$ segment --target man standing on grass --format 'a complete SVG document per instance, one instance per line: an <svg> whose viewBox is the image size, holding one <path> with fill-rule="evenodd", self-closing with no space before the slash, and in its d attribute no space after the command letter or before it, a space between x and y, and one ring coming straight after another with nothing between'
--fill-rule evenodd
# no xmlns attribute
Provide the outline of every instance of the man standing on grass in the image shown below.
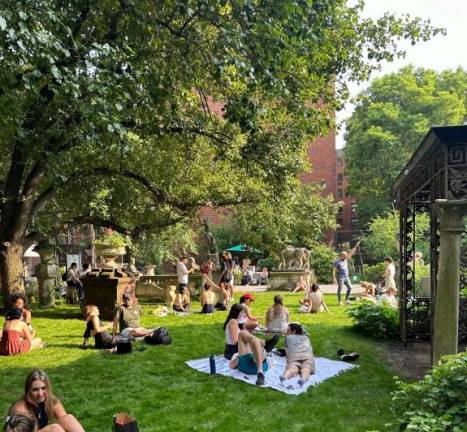
<svg viewBox="0 0 467 432"><path fill-rule="evenodd" d="M188 287L188 277L189 273L192 273L195 269L194 267L190 268L190 270L187 269L188 258L185 256L181 256L178 261L177 264L178 289L179 293L183 294L184 290Z"/></svg>
<svg viewBox="0 0 467 432"><path fill-rule="evenodd" d="M349 276L348 263L348 259L351 259L355 253L360 243L359 240L353 248L352 248L350 252L342 251L339 258L334 262L333 269L333 284L337 283L338 287L337 293L338 301L338 305L343 305L341 298L341 292L344 284L347 288L345 304L351 304L349 299L352 287L351 282Z"/></svg>

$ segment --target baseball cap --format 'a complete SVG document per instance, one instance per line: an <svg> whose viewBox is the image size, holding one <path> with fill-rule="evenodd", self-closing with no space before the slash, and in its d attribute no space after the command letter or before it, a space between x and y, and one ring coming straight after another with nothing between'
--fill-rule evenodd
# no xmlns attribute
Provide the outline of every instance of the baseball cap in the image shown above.
<svg viewBox="0 0 467 432"><path fill-rule="evenodd" d="M251 301L255 301L255 298L251 295L253 294L247 293L242 296L244 297L242 298L247 299Z"/></svg>

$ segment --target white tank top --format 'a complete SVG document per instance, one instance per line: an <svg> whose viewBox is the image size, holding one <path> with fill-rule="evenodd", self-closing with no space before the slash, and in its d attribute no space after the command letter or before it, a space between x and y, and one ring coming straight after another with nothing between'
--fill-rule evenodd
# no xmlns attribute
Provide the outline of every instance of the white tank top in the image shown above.
<svg viewBox="0 0 467 432"><path fill-rule="evenodd" d="M229 326L232 321L236 321L232 319L227 323L226 329L225 327L226 344L231 345L235 345L237 344L233 341Z"/></svg>

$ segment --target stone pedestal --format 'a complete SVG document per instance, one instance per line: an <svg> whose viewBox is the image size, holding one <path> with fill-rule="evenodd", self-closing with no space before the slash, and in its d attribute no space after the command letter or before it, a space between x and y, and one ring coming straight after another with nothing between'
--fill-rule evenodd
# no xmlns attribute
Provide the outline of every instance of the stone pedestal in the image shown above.
<svg viewBox="0 0 467 432"><path fill-rule="evenodd" d="M467 213L467 200L437 200L433 206L433 210L437 213L440 224L440 247L438 268L437 285L434 313L433 346L432 364L436 365L442 356L448 354L456 354L458 346L459 294L460 260L460 237L464 230L463 218Z"/></svg>
<svg viewBox="0 0 467 432"><path fill-rule="evenodd" d="M39 296L39 302L42 307L50 307L55 305L55 297L56 279L58 276L58 268L54 261L54 250L37 250L41 258L41 263L35 266L35 276L37 276Z"/></svg>
<svg viewBox="0 0 467 432"><path fill-rule="evenodd" d="M84 304L88 305L92 304L98 306L101 318L107 320L112 320L113 318L116 305L122 303L122 297L124 292L135 293L136 278L130 277L123 270L115 269L105 269L98 271L93 271L87 274L82 280L84 287Z"/></svg>

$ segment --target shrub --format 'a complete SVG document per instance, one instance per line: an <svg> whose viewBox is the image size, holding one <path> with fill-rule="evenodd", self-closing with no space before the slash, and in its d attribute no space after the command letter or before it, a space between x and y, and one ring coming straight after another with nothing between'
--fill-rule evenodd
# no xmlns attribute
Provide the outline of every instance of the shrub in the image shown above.
<svg viewBox="0 0 467 432"><path fill-rule="evenodd" d="M107 234L103 236L103 237L99 239L95 239L93 242L94 245L101 245L105 246L107 245L114 248L118 248L123 247L128 245L128 239L127 239L119 233L117 232L112 232L111 234Z"/></svg>
<svg viewBox="0 0 467 432"><path fill-rule="evenodd" d="M270 270L275 270L278 268L279 262L277 255L271 255L273 254L269 255L265 258L261 258L258 262L257 268L259 272L263 267L267 267L269 271Z"/></svg>
<svg viewBox="0 0 467 432"><path fill-rule="evenodd" d="M438 365L431 374L425 376L423 380L412 383L405 383L400 380L396 379L399 390L393 392L393 408L400 424L400 430L436 432L460 432L466 430L467 416L467 351L456 356L451 356Z"/></svg>
<svg viewBox="0 0 467 432"><path fill-rule="evenodd" d="M310 252L310 266L314 269L317 281L323 283L327 283L331 282L332 278L332 270L334 261L337 259L337 253L331 248L326 245L322 244L316 243L309 248Z"/></svg>
<svg viewBox="0 0 467 432"><path fill-rule="evenodd" d="M349 308L346 312L349 317L353 320L355 329L367 335L377 338L397 338L399 334L399 311L385 303L376 303L366 300L362 300Z"/></svg>
<svg viewBox="0 0 467 432"><path fill-rule="evenodd" d="M364 278L365 280L373 283L377 283L383 279L386 266L384 262L373 265L368 265L364 264L363 268Z"/></svg>

